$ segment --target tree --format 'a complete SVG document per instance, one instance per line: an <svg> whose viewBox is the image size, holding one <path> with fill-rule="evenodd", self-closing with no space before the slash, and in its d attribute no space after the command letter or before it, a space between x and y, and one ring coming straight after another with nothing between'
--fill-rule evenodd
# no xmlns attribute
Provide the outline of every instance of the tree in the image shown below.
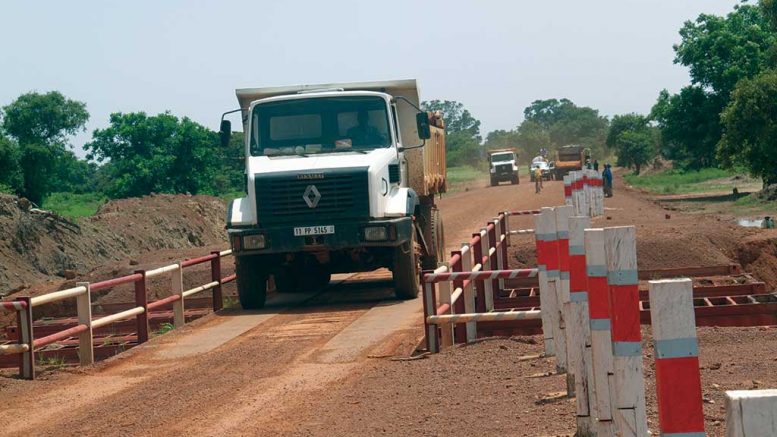
<svg viewBox="0 0 777 437"><path fill-rule="evenodd" d="M51 176L58 171L59 161L68 150L67 137L83 130L89 116L84 103L68 99L55 90L44 94L32 92L23 95L2 109L2 127L6 133L15 139L19 147L19 163L23 173L24 186L20 193L39 205L45 196L57 187L55 178Z"/></svg>
<svg viewBox="0 0 777 437"><path fill-rule="evenodd" d="M640 173L643 166L656 157L658 134L656 128L650 126L648 118L641 115L633 114L618 115L613 118L607 137L607 144L616 151L618 158L617 164L625 167L634 168L636 175Z"/></svg>
<svg viewBox="0 0 777 437"><path fill-rule="evenodd" d="M84 146L89 151L88 158L102 162L110 160L107 194L112 197L123 197L144 195L154 192L179 193L214 193L218 191L214 183L222 164L222 150L217 147L218 139L215 133L185 117L180 119L168 113L150 116L143 112L131 113L111 113L109 128L94 130L93 140Z"/></svg>
<svg viewBox="0 0 777 437"><path fill-rule="evenodd" d="M423 101L421 107L427 111L442 111L447 133L465 132L480 141L480 121L473 117L471 113L466 109L462 103L456 101L440 100Z"/></svg>
<svg viewBox="0 0 777 437"><path fill-rule="evenodd" d="M579 144L592 148L595 154L602 153L608 126L607 118L599 115L598 111L592 108L578 106L568 99L560 99L536 100L524 110L525 121L521 125L528 123L533 132L542 131L546 132L541 136L547 136L552 147L559 148L569 144Z"/></svg>
<svg viewBox="0 0 777 437"><path fill-rule="evenodd" d="M755 76L769 65L773 46L777 36L771 29L767 10L753 5L737 5L726 17L702 14L694 21L687 21L680 31L682 42L673 47L676 53L675 62L689 68L692 83L674 96L665 91L661 93L651 115L661 129L661 143L664 154L682 167L695 169L716 165L716 148L722 134L720 114L729 102L731 93L738 81Z"/></svg>
<svg viewBox="0 0 777 437"><path fill-rule="evenodd" d="M741 81L734 90L731 101L721 115L722 122L725 129L719 144L718 155L723 165L727 167L742 165L749 169L751 174L762 179L765 186L777 183L777 115L777 71L770 70L754 78Z"/></svg>
<svg viewBox="0 0 777 437"><path fill-rule="evenodd" d="M479 127L480 123L460 102L434 100L422 102L421 107L427 111L441 111L445 120L446 140L446 161L449 166L467 165L478 166L484 159Z"/></svg>
<svg viewBox="0 0 777 437"><path fill-rule="evenodd" d="M20 155L18 145L13 141L0 133L0 192L19 193L23 188L23 174L20 168Z"/></svg>

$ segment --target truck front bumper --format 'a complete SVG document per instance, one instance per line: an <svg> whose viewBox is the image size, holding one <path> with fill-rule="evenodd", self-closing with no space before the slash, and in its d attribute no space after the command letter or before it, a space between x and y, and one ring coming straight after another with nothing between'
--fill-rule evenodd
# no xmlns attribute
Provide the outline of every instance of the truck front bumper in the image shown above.
<svg viewBox="0 0 777 437"><path fill-rule="evenodd" d="M296 226L281 226L242 228L235 228L227 229L231 246L234 254L238 256L243 255L288 253L308 251L332 251L342 249L365 247L394 247L410 240L413 230L413 222L411 217L400 217L402 218L343 222L339 221L323 221L315 223L306 224L305 227L319 227L334 226L334 233L322 235L295 236L294 230ZM386 239L376 240L368 239L366 229L384 227ZM264 248L249 247L245 244L249 241L257 241L257 235L261 235L258 240L264 240Z"/></svg>

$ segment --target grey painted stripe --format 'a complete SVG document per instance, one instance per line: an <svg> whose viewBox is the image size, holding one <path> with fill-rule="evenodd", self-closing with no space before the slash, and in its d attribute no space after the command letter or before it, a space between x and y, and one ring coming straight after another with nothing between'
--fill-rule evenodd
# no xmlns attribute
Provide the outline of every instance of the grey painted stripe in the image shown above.
<svg viewBox="0 0 777 437"><path fill-rule="evenodd" d="M570 292L570 301L577 302L587 302L588 300L588 293L585 291L572 291L574 292Z"/></svg>
<svg viewBox="0 0 777 437"><path fill-rule="evenodd" d="M635 356L641 356L642 353L641 344L640 342L619 342L617 341L612 344L613 355L622 357Z"/></svg>
<svg viewBox="0 0 777 437"><path fill-rule="evenodd" d="M568 271L561 271L560 274L560 278L564 280L569 280L570 278L570 272Z"/></svg>
<svg viewBox="0 0 777 437"><path fill-rule="evenodd" d="M602 265L590 265L588 266L587 267L587 273L589 277L606 277L607 275L607 271L606 266Z"/></svg>
<svg viewBox="0 0 777 437"><path fill-rule="evenodd" d="M584 246L580 245L570 245L569 247L569 251L570 255L585 255L585 251Z"/></svg>
<svg viewBox="0 0 777 437"><path fill-rule="evenodd" d="M704 437L707 435L703 432L688 432L686 433L662 433L661 436L666 437Z"/></svg>
<svg viewBox="0 0 777 437"><path fill-rule="evenodd" d="M560 273L559 270L547 270L547 274L548 278L558 278Z"/></svg>
<svg viewBox="0 0 777 437"><path fill-rule="evenodd" d="M542 272L546 271L546 265L538 265L537 267L538 271L544 271Z"/></svg>
<svg viewBox="0 0 777 437"><path fill-rule="evenodd" d="M590 325L592 330L600 330L598 331L610 330L610 319L591 319L590 321Z"/></svg>
<svg viewBox="0 0 777 437"><path fill-rule="evenodd" d="M536 239L542 241L553 241L557 240L557 236L556 233L535 233Z"/></svg>
<svg viewBox="0 0 777 437"><path fill-rule="evenodd" d="M699 355L697 338L679 338L677 339L655 340L656 358L662 359L665 358L676 358L697 356Z"/></svg>
<svg viewBox="0 0 777 437"><path fill-rule="evenodd" d="M638 270L621 270L619 271L611 271L607 274L609 285L633 285L638 284Z"/></svg>
<svg viewBox="0 0 777 437"><path fill-rule="evenodd" d="M559 239L567 239L569 238L569 234L568 231L557 231L557 235Z"/></svg>

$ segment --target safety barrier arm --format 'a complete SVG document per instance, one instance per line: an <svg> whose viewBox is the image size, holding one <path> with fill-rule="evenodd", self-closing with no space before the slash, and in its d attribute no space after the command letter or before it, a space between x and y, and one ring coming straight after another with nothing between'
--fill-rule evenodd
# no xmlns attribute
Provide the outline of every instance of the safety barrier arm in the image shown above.
<svg viewBox="0 0 777 437"><path fill-rule="evenodd" d="M20 369L21 376L26 379L35 379L34 356L36 350L74 336L79 336L79 354L81 365L91 365L94 361L93 330L120 321L136 317L138 325L137 332L138 344L148 340L148 311L173 303L174 325L177 329L185 324L184 309L184 298L209 289L213 289L213 308L215 312L223 307L222 285L234 281L237 274L221 277L221 258L232 254L231 250L213 251L208 255L183 261L146 271L139 270L129 275L93 283L79 283L76 287L58 291L35 297L20 297L13 301L0 302L0 311L16 311L20 335L18 344L0 345L0 354L22 354ZM64 300L75 297L77 301L78 325L37 339L33 335L33 324L32 309L37 306ZM91 318L91 292L126 284L135 284L135 307L96 319ZM212 282L183 291L182 273L184 268L210 262ZM152 302L147 302L147 279L169 273L171 280L171 296Z"/></svg>

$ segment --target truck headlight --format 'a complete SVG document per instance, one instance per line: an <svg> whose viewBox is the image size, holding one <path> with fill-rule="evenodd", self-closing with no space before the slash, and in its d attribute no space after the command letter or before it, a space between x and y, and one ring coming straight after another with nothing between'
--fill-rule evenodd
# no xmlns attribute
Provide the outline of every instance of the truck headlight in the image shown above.
<svg viewBox="0 0 777 437"><path fill-rule="evenodd" d="M363 228L363 237L365 241L387 241L396 239L396 229L391 225L387 225L385 226L368 226Z"/></svg>
<svg viewBox="0 0 777 437"><path fill-rule="evenodd" d="M261 234L254 234L252 235L247 235L243 237L243 247L245 250L249 250L264 249L266 246L266 242L265 235Z"/></svg>

